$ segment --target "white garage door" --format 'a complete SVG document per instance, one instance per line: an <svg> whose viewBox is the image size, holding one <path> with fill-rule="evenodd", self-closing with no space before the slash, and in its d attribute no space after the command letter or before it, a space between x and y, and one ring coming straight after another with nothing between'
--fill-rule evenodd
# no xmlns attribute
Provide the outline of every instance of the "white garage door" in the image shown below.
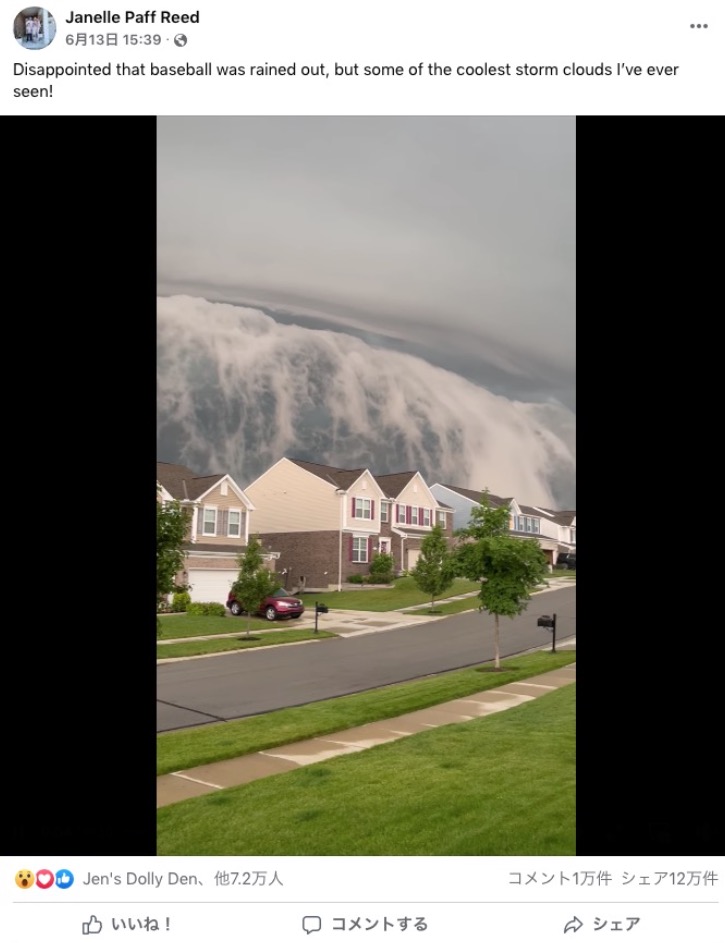
<svg viewBox="0 0 725 943"><path fill-rule="evenodd" d="M238 571L234 570L188 569L188 577L191 588L190 594L192 602L213 602L226 603L230 587L238 575Z"/></svg>
<svg viewBox="0 0 725 943"><path fill-rule="evenodd" d="M410 570L414 568L418 561L420 554L420 549L407 549L407 569Z"/></svg>

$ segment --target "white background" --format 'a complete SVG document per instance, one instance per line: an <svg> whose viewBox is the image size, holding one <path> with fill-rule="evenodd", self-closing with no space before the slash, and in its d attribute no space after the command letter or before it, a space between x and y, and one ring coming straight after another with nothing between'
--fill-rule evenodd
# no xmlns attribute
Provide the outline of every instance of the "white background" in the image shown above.
<svg viewBox="0 0 725 943"><path fill-rule="evenodd" d="M60 858L32 856L23 862L5 859L1 901L11 916L8 939L65 941L128 938L223 943L310 940L320 943L342 939L397 940L412 938L429 943L483 941L541 943L574 939L582 941L624 939L629 943L666 943L691 938L700 943L722 943L722 877L713 885L696 884L690 874L721 869L724 858L601 857L403 858ZM70 869L76 878L73 887L19 890L13 879L18 869ZM282 883L268 886L218 886L213 878L218 871L277 873ZM112 930L112 919L148 917L159 920L160 932ZM405 916L426 918L427 931L382 929L384 916L393 921ZM196 875L203 885L169 885L166 876L171 872ZM118 875L123 883L106 885L83 884L89 873ZM126 882L127 873L163 876L160 887ZM304 916L320 915L323 930L308 935L301 929ZM360 930L333 930L335 918L362 918ZM104 926L97 936L83 936L81 927L93 914ZM573 876L610 871L611 883L603 885ZM565 925L576 917L582 928L564 935ZM366 930L366 918L380 921L378 929ZM639 923L626 931L628 917L639 917ZM621 921L621 929L613 932L614 921Z"/></svg>
<svg viewBox="0 0 725 943"><path fill-rule="evenodd" d="M14 38L9 10L4 41L4 111L22 114L160 114L168 115L417 114L722 114L725 53L718 5L710 0L614 0L606 3L510 1L500 2L405 0L268 0L264 3L210 2L165 7L176 13L200 12L200 25L152 25L127 24L82 26L65 24L70 13L93 13L106 9L124 14L131 4L77 2L55 3L48 7L58 23L56 39L44 50L24 50ZM416 65L434 61L444 65L522 65L557 65L559 76L429 77L426 70L422 76L302 78L301 65L372 65ZM208 61L215 65L297 64L296 77L116 77L115 63L134 65L202 65ZM52 79L14 75L14 64L57 65L77 63L114 64L113 77L64 77ZM567 77L560 73L565 66L607 64L616 71L617 63L642 66L643 75ZM117 32L120 45L113 47L66 45L66 34ZM127 46L124 34L161 34L161 46ZM50 87L54 93L50 98L15 98L14 87ZM677 76L648 76L647 66L679 66ZM182 30L189 39L184 48L175 47L173 37ZM708 29L690 29L690 23L708 23Z"/></svg>

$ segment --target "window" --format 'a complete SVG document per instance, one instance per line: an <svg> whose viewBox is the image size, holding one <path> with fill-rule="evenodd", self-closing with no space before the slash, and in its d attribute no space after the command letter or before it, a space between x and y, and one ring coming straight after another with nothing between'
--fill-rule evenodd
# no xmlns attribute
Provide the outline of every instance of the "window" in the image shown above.
<svg viewBox="0 0 725 943"><path fill-rule="evenodd" d="M540 534L540 521L538 518L526 516L516 516L514 519L514 530L516 531Z"/></svg>
<svg viewBox="0 0 725 943"><path fill-rule="evenodd" d="M407 523L407 506L402 504L397 506L397 519L398 523Z"/></svg>
<svg viewBox="0 0 725 943"><path fill-rule="evenodd" d="M410 523L414 525L418 525L419 521L419 508L415 506L411 508L411 512Z"/></svg>
<svg viewBox="0 0 725 943"><path fill-rule="evenodd" d="M382 523L387 523L389 519L389 502L381 502L380 519Z"/></svg>
<svg viewBox="0 0 725 943"><path fill-rule="evenodd" d="M204 508L203 513L203 525L202 534L208 536L216 536L216 516L217 512L215 508Z"/></svg>
<svg viewBox="0 0 725 943"><path fill-rule="evenodd" d="M445 528L446 520L445 512L440 510L436 511L436 519L438 524Z"/></svg>
<svg viewBox="0 0 725 943"><path fill-rule="evenodd" d="M383 554L387 554L390 552L389 545L389 541L381 539L379 542L379 553Z"/></svg>
<svg viewBox="0 0 725 943"><path fill-rule="evenodd" d="M352 498L352 514L353 518L361 519L372 520L373 516L373 502L371 499L363 498Z"/></svg>
<svg viewBox="0 0 725 943"><path fill-rule="evenodd" d="M426 526L431 526L431 512L429 508L425 508L421 510L423 514L423 519L422 523Z"/></svg>
<svg viewBox="0 0 725 943"><path fill-rule="evenodd" d="M241 518L242 516L241 511L233 510L228 511L228 530L227 535L231 537L239 537L241 534Z"/></svg>
<svg viewBox="0 0 725 943"><path fill-rule="evenodd" d="M352 537L352 562L357 563L368 563L368 537Z"/></svg>

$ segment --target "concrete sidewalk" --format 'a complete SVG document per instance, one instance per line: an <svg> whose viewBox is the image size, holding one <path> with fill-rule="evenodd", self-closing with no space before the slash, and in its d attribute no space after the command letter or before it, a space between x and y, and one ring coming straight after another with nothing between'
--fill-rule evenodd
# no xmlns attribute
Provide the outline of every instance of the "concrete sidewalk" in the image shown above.
<svg viewBox="0 0 725 943"><path fill-rule="evenodd" d="M576 681L576 663L568 666L482 692L405 714L396 718L370 723L320 737L288 744L260 752L176 772L157 778L157 808L298 768L394 741L429 729L484 717L532 700Z"/></svg>

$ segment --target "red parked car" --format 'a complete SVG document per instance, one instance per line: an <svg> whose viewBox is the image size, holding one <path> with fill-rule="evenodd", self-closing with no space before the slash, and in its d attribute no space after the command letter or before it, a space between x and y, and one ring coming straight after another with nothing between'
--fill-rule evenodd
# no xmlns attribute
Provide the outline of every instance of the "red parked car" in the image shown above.
<svg viewBox="0 0 725 943"><path fill-rule="evenodd" d="M284 618L298 619L305 612L305 607L299 598L288 595L284 589L278 589L271 595L265 598L257 611L257 615L263 616L269 621ZM244 609L230 591L226 604L233 616L238 616L244 614Z"/></svg>

